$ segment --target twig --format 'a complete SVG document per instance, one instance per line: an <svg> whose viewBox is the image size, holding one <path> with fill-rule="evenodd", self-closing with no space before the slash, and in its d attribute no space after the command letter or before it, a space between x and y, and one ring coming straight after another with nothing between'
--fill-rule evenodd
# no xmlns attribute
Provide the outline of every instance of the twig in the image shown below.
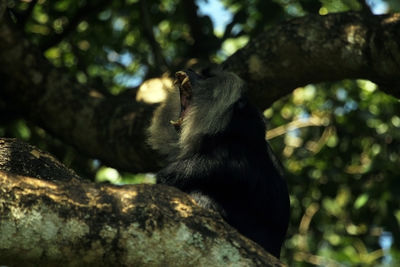
<svg viewBox="0 0 400 267"><path fill-rule="evenodd" d="M0 0L0 19L1 21L3 17L6 9L7 9L7 4L5 0Z"/></svg>
<svg viewBox="0 0 400 267"><path fill-rule="evenodd" d="M361 5L361 11L370 15L374 15L373 14L369 5L367 4L367 0L359 0L359 4Z"/></svg>
<svg viewBox="0 0 400 267"><path fill-rule="evenodd" d="M325 124L325 120L321 118L314 116L312 116L306 120L302 119L297 120L275 128L267 131L266 136L267 139L269 140L276 137L284 134L289 131L301 128L313 126L321 126Z"/></svg>
<svg viewBox="0 0 400 267"><path fill-rule="evenodd" d="M155 62L155 67L159 73L160 74L168 70L168 65L164 58L162 54L162 50L159 44L155 38L154 36L153 27L150 17L148 8L146 0L141 0L140 2L140 6L141 12L140 12L142 20L143 32L149 43L153 53Z"/></svg>
<svg viewBox="0 0 400 267"><path fill-rule="evenodd" d="M39 0L32 0L29 4L29 5L25 12L21 13L18 18L18 24L23 28L28 20L31 16L33 10L38 1Z"/></svg>

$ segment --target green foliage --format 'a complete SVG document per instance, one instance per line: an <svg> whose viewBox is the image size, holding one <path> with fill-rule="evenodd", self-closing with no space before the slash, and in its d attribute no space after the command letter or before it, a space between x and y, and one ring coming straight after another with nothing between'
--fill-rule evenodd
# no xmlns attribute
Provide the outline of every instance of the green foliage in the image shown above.
<svg viewBox="0 0 400 267"><path fill-rule="evenodd" d="M383 93L373 83L363 80L347 80L339 82L310 85L296 89L292 95L275 103L265 114L270 122L271 143L286 169L291 197L292 215L288 238L283 253L283 260L291 266L328 265L363 266L400 264L400 169L400 106L399 101ZM232 20L223 30L215 31L209 15L198 15L189 1L156 0L94 1L65 0L59 1L39 0L35 1L12 1L12 11L17 23L24 31L27 39L34 43L55 66L65 69L79 82L103 91L107 94L116 94L138 85L145 79L180 69L191 59L221 62L246 43L259 32L273 28L279 21L311 13L322 14L361 9L361 0L221 0L226 9L232 13ZM53 138L43 130L19 118L8 118L0 124L0 135L17 137L27 140L52 153L85 177L96 177L96 181L107 181L119 183L149 182L149 176L126 174L102 166L101 162L85 158L74 149ZM370 0L370 5L376 8L385 5L387 11L400 11L398 0ZM394 242L390 250L380 250L379 239L386 230L393 235ZM279 130L281 125L291 125L285 131ZM198 0L199 5L208 1Z"/></svg>
<svg viewBox="0 0 400 267"><path fill-rule="evenodd" d="M131 174L127 173L123 174L119 173L118 170L111 168L102 166L98 171L97 171L95 179L98 182L108 182L114 184L136 184L147 183L154 184L155 182L155 175L153 174Z"/></svg>
<svg viewBox="0 0 400 267"><path fill-rule="evenodd" d="M275 152L282 152L280 157L287 171L292 203L292 226L298 226L290 229L286 258L309 263L317 262L321 265L326 265L332 260L348 265L375 265L382 259L383 253L379 246L379 238L383 231L391 232L395 240L399 240L398 231L400 220L395 216L400 202L398 181L399 173L400 129L398 113L400 107L399 101L375 89L376 85L364 80L347 81L297 88L289 98L276 102L267 113L270 119L272 133L275 127L296 121L319 120L316 126L294 129L270 140ZM316 259L313 255L321 256Z"/></svg>

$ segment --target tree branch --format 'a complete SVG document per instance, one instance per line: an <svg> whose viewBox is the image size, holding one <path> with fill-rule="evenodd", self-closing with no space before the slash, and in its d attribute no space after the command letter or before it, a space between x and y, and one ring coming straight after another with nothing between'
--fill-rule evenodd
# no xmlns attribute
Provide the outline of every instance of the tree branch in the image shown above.
<svg viewBox="0 0 400 267"><path fill-rule="evenodd" d="M399 79L400 75L400 14L395 14L380 16L367 16L363 13L340 13L323 16L307 16L284 23L252 40L248 45L229 58L224 64L227 69L236 73L248 82L250 96L262 109L289 93L295 88L306 84L350 78L362 78L371 80L379 84L388 93L400 97ZM23 38L10 22L3 21L0 25L0 76L2 89L0 95L9 106L17 107L26 116L67 143L72 144L88 155L100 159L109 165L120 169L135 172L142 172L157 169L155 155L145 143L147 127L155 106L123 97L106 97L97 91L70 80L68 74L53 67Z"/></svg>
<svg viewBox="0 0 400 267"><path fill-rule="evenodd" d="M47 181L0 171L0 262L5 265L28 266L194 266L284 266L277 259L267 253L255 243L245 238L223 221L218 214L201 208L195 204L189 196L174 188L160 185L113 186L87 183L74 179L67 181Z"/></svg>
<svg viewBox="0 0 400 267"><path fill-rule="evenodd" d="M0 23L3 19L3 17L7 8L7 2L5 1L0 1Z"/></svg>
<svg viewBox="0 0 400 267"><path fill-rule="evenodd" d="M72 170L66 167L51 155L21 141L17 139L5 138L0 138L0 170L19 175L33 177L45 180L56 180L68 182L72 179L82 179Z"/></svg>
<svg viewBox="0 0 400 267"><path fill-rule="evenodd" d="M370 7L367 2L367 0L358 0L358 4L359 3L361 7L361 11L366 13L370 15L374 15L373 14Z"/></svg>
<svg viewBox="0 0 400 267"><path fill-rule="evenodd" d="M267 107L280 98L288 94L297 87L312 83L339 80L350 78L359 78L368 79L379 84L384 91L400 98L400 34L400 14L394 14L379 16L370 16L363 13L349 12L317 16L311 15L286 22L250 41L248 45L230 57L224 64L227 69L236 73L249 83L250 91L253 100L261 107Z"/></svg>
<svg viewBox="0 0 400 267"><path fill-rule="evenodd" d="M266 135L266 139L269 140L293 130L312 126L324 126L327 120L316 116L312 116L306 120L302 119L294 120L286 124L277 127L273 129L267 130Z"/></svg>
<svg viewBox="0 0 400 267"><path fill-rule="evenodd" d="M28 7L23 13L19 14L18 13L17 21L21 28L22 30L25 26L27 21L28 21L32 14L32 12L38 1L39 0L32 0L31 2L30 0Z"/></svg>
<svg viewBox="0 0 400 267"><path fill-rule="evenodd" d="M153 27L149 13L149 12L146 0L140 0L139 3L141 12L140 13L142 20L142 22L143 32L150 45L154 58L154 69L158 71L158 76L167 71L167 63L164 58L162 54L162 50L159 44L155 38L154 36Z"/></svg>
<svg viewBox="0 0 400 267"><path fill-rule="evenodd" d="M223 41L219 39L214 35L212 22L208 16L198 16L198 7L196 1L192 0L181 1L181 8L185 9L186 20L188 23L190 30L190 34L194 41L191 47L191 55L202 59L208 60L209 54L215 52L220 46ZM205 28L209 28L210 34L205 33Z"/></svg>
<svg viewBox="0 0 400 267"><path fill-rule="evenodd" d="M0 67L0 75L2 83L1 95L7 99L6 103L12 106L17 106L24 115L62 140L79 148L79 150L88 155L99 159L116 168L133 171L155 170L157 168L155 156L144 141L146 137L146 128L151 118L152 112L155 106L142 103L126 97L106 97L94 89L85 87L71 79L67 73L55 68L41 56L41 53L31 47L19 34L11 23L5 22L0 24L0 64L6 64Z"/></svg>

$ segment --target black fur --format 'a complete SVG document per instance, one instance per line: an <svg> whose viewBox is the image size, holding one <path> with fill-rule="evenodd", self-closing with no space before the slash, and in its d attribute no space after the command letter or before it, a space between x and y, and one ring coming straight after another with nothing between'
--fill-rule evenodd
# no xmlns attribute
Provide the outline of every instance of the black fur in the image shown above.
<svg viewBox="0 0 400 267"><path fill-rule="evenodd" d="M263 118L259 111L242 96L230 108L231 116L226 128L215 134L203 136L199 141L198 148L190 154L178 157L171 163L157 174L158 183L174 186L192 195L199 205L217 210L229 224L236 228L239 232L256 242L273 255L279 257L281 247L287 231L289 216L289 200L287 186L276 167L276 162L271 153L265 138L265 126ZM189 75L192 83L193 78ZM193 95L197 94L194 90Z"/></svg>

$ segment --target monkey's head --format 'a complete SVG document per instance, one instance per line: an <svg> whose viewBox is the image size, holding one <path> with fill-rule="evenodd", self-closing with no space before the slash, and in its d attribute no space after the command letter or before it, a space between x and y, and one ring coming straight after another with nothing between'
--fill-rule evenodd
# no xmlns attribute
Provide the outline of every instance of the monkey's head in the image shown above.
<svg viewBox="0 0 400 267"><path fill-rule="evenodd" d="M191 70L181 71L176 73L174 83L177 88L175 92L171 94L155 113L152 123L149 129L150 135L149 142L153 148L164 154L171 154L166 151L168 151L182 156L192 152L197 148L204 136L217 134L225 129L232 118L233 110L235 105L241 98L243 94L245 83L236 75L230 72L216 71L203 72L199 74Z"/></svg>
<svg viewBox="0 0 400 267"><path fill-rule="evenodd" d="M224 130L227 126L232 117L233 109L236 102L241 98L245 84L239 77L232 73L217 71L198 74L191 70L186 71L180 71L176 73L175 85L179 89L180 101L180 116L171 120L171 124L177 129L179 136L179 143L181 155L194 150L204 135L214 135Z"/></svg>

